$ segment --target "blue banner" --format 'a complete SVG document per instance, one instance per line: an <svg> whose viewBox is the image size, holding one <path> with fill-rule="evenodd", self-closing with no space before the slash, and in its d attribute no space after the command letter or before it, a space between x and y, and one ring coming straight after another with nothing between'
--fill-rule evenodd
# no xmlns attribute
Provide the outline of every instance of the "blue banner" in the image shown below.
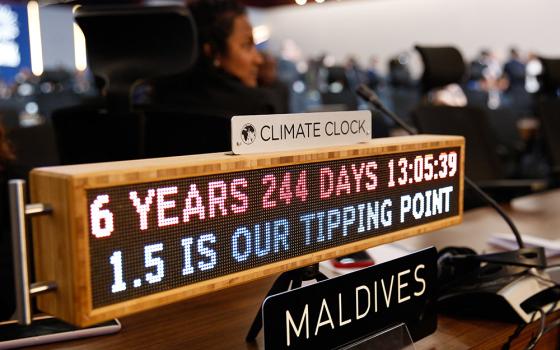
<svg viewBox="0 0 560 350"><path fill-rule="evenodd" d="M24 69L30 69L31 65L29 32L27 10L25 5L12 5L0 4L0 80L3 80L9 84L13 82L17 73Z"/></svg>

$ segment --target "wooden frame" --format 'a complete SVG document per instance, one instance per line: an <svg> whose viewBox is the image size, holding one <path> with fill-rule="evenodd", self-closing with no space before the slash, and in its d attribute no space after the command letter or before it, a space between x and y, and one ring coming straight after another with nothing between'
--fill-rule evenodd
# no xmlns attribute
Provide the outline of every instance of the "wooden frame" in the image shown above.
<svg viewBox="0 0 560 350"><path fill-rule="evenodd" d="M33 202L48 203L54 208L51 216L33 218L34 251L36 279L42 281L56 281L58 289L54 292L38 296L38 304L40 309L75 325L85 326L215 291L321 261L460 223L463 215L464 138L459 136L419 135L373 140L367 144L286 153L237 156L222 153L117 162L43 168L34 169L31 174L31 198ZM91 293L88 221L86 190L90 189L192 177L197 176L332 160L443 148L446 147L461 147L459 206L459 215L377 236L357 242L270 264L104 307L93 309Z"/></svg>

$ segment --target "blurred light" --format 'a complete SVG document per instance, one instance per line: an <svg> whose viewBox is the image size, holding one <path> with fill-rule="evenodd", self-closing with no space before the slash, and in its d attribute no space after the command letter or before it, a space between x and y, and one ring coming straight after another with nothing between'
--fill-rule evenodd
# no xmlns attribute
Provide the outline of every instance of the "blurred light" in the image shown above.
<svg viewBox="0 0 560 350"><path fill-rule="evenodd" d="M407 54L400 54L398 57L398 62L402 65L407 65L409 60L409 58Z"/></svg>
<svg viewBox="0 0 560 350"><path fill-rule="evenodd" d="M54 84L50 82L46 82L41 84L40 85L40 91L45 94L48 94L53 92L54 90Z"/></svg>
<svg viewBox="0 0 560 350"><path fill-rule="evenodd" d="M297 80L299 81L294 82L292 86L293 91L296 93L300 94L304 92L305 90L305 85L301 80Z"/></svg>
<svg viewBox="0 0 560 350"><path fill-rule="evenodd" d="M542 63L537 59L530 59L526 66L526 79L525 88L529 93L533 93L537 92L540 88L540 84L537 78L542 72Z"/></svg>
<svg viewBox="0 0 560 350"><path fill-rule="evenodd" d="M299 5L305 5L307 2L307 0L295 0L296 4Z"/></svg>
<svg viewBox="0 0 560 350"><path fill-rule="evenodd" d="M270 36L270 30L268 26L264 25L260 25L253 28L253 36L255 44L258 45L269 40Z"/></svg>
<svg viewBox="0 0 560 350"><path fill-rule="evenodd" d="M73 23L74 52L75 54L75 66L78 71L83 71L87 69L87 58L85 37L80 27L75 23ZM74 14L81 5L77 5L73 7L72 11Z"/></svg>
<svg viewBox="0 0 560 350"><path fill-rule="evenodd" d="M317 91L310 91L308 95L308 98L313 101L320 101L321 97L320 93Z"/></svg>
<svg viewBox="0 0 560 350"><path fill-rule="evenodd" d="M29 96L33 94L34 89L32 85L28 83L22 83L17 87L17 91L18 95L23 96Z"/></svg>
<svg viewBox="0 0 560 350"><path fill-rule="evenodd" d="M304 61L301 61L296 64L296 70L301 74L306 73L308 70L308 63Z"/></svg>
<svg viewBox="0 0 560 350"><path fill-rule="evenodd" d="M0 41L0 52L2 53L0 56L0 66L11 67L18 67L21 61L21 57L19 51L19 47L16 42L10 41L6 41L4 42Z"/></svg>
<svg viewBox="0 0 560 350"><path fill-rule="evenodd" d="M37 114L39 110L38 104L35 102L30 102L25 105L25 111L29 114Z"/></svg>
<svg viewBox="0 0 560 350"><path fill-rule="evenodd" d="M0 4L0 66L13 67L19 67L21 60L19 49L19 46L16 40L20 33L18 25L17 14L7 5Z"/></svg>
<svg viewBox="0 0 560 350"><path fill-rule="evenodd" d="M332 67L336 64L336 60L334 56L332 55L328 55L324 57L323 64L327 67Z"/></svg>
<svg viewBox="0 0 560 350"><path fill-rule="evenodd" d="M5 41L14 40L18 37L20 33L18 25L17 13L16 13L7 5L0 4L0 23L2 23L2 26L0 26L0 41Z"/></svg>
<svg viewBox="0 0 560 350"><path fill-rule="evenodd" d="M334 82L329 85L329 91L332 93L336 93L334 94L341 93L343 90L343 85L339 82Z"/></svg>
<svg viewBox="0 0 560 350"><path fill-rule="evenodd" d="M36 126L41 124L45 121L44 120L41 115L37 114L30 114L25 111L22 111L19 115L19 123L21 127L31 127Z"/></svg>
<svg viewBox="0 0 560 350"><path fill-rule="evenodd" d="M519 119L516 124L518 130L537 130L540 126L540 122L538 119L531 117L525 117L520 119Z"/></svg>
<svg viewBox="0 0 560 350"><path fill-rule="evenodd" d="M43 72L43 59L41 37L40 21L39 10L39 4L35 1L31 1L27 3L28 21L30 43L31 69L33 74L37 76L41 75Z"/></svg>
<svg viewBox="0 0 560 350"><path fill-rule="evenodd" d="M326 0L315 0L316 3L322 3Z"/></svg>

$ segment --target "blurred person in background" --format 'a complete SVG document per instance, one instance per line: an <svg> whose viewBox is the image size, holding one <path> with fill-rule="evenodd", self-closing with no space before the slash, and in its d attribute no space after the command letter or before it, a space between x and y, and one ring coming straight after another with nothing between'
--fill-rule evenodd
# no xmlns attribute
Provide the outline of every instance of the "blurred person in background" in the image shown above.
<svg viewBox="0 0 560 350"><path fill-rule="evenodd" d="M470 65L470 74L468 88L477 91L487 92L487 97L486 104L488 108L495 109L500 106L501 102L500 92L504 90L505 86L502 77L502 68L494 53L486 48L480 51L478 56Z"/></svg>
<svg viewBox="0 0 560 350"><path fill-rule="evenodd" d="M477 57L470 63L469 72L469 78L468 85L469 89L481 91L487 91L487 85L485 79L485 72L488 68L488 58L490 54L488 50L484 49L479 52Z"/></svg>
<svg viewBox="0 0 560 350"><path fill-rule="evenodd" d="M321 91L325 90L327 85L326 81L327 77L325 61L327 61L328 53L322 53L314 57L310 58L308 61L308 68L307 72L306 77L307 84L310 91Z"/></svg>
<svg viewBox="0 0 560 350"><path fill-rule="evenodd" d="M388 62L388 71L386 89L386 99L388 108L412 124L411 116L411 112L420 101L420 92L417 86L417 82L413 77L410 68L410 61L411 57L409 52L403 52L393 57ZM383 100L383 93L381 97Z"/></svg>
<svg viewBox="0 0 560 350"><path fill-rule="evenodd" d="M482 74L488 85L488 89L496 88L499 80L503 73L501 64L497 58L496 54L492 51L488 50L484 50L485 53L482 58L484 67Z"/></svg>
<svg viewBox="0 0 560 350"><path fill-rule="evenodd" d="M459 84L453 83L442 87L429 91L427 96L429 104L437 105L459 107L465 107L467 104L467 98L463 90Z"/></svg>
<svg viewBox="0 0 560 350"><path fill-rule="evenodd" d="M259 66L258 79L258 86L269 91L275 100L278 107L277 113L289 113L290 93L288 86L278 79L278 66L276 58L268 53L262 53L263 63Z"/></svg>
<svg viewBox="0 0 560 350"><path fill-rule="evenodd" d="M356 57L352 55L348 57L345 65L347 78L348 78L349 86L352 91L356 90L360 84L367 83L367 74L365 70L361 67Z"/></svg>
<svg viewBox="0 0 560 350"><path fill-rule="evenodd" d="M407 53L402 53L397 56L390 59L388 64L389 66L389 82L390 86L396 89L403 88L411 88L414 84L411 73L408 66L409 62L408 55Z"/></svg>
<svg viewBox="0 0 560 350"><path fill-rule="evenodd" d="M305 94L307 87L304 81L304 75L308 69L308 65L303 56L301 50L294 41L290 39L287 39L282 42L281 54L277 61L278 68L277 66L278 79L289 87L290 99L289 111L293 113L300 113L306 111Z"/></svg>
<svg viewBox="0 0 560 350"><path fill-rule="evenodd" d="M376 56L372 56L369 61L369 64L367 68L366 73L367 83L368 87L377 92L382 86L384 82L383 76L380 73L378 68L379 60Z"/></svg>
<svg viewBox="0 0 560 350"><path fill-rule="evenodd" d="M525 64L522 60L518 51L516 48L510 48L510 55L508 60L505 64L503 68L503 74L505 79L507 79L507 90L510 91L525 90L526 70Z"/></svg>
<svg viewBox="0 0 560 350"><path fill-rule="evenodd" d="M504 106L512 109L521 115L531 115L534 110L534 105L533 96L528 93L526 89L526 82L527 78L526 73L526 65L521 56L516 48L512 47L509 52L510 55L503 68L502 87L504 90L503 98Z"/></svg>
<svg viewBox="0 0 560 350"><path fill-rule="evenodd" d="M12 93L10 87L5 81L0 78L0 99L8 99L10 98Z"/></svg>
<svg viewBox="0 0 560 350"><path fill-rule="evenodd" d="M263 58L257 50L253 40L252 29L244 6L233 0L199 0L188 3L197 26L199 50L199 57L194 69L190 72L157 82L154 89L154 102L159 105L163 105L174 110L191 114L221 116L229 118L235 115L266 114L276 113L280 108L268 91L257 88L259 67L263 62Z"/></svg>

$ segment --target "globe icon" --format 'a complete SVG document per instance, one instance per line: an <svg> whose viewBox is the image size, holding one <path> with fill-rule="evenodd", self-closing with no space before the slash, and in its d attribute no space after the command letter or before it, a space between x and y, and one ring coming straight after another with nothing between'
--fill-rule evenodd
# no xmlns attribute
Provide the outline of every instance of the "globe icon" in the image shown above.
<svg viewBox="0 0 560 350"><path fill-rule="evenodd" d="M255 141L256 137L256 132L255 127L251 124L245 124L242 129L241 132L241 136L244 143L248 145L252 144Z"/></svg>

